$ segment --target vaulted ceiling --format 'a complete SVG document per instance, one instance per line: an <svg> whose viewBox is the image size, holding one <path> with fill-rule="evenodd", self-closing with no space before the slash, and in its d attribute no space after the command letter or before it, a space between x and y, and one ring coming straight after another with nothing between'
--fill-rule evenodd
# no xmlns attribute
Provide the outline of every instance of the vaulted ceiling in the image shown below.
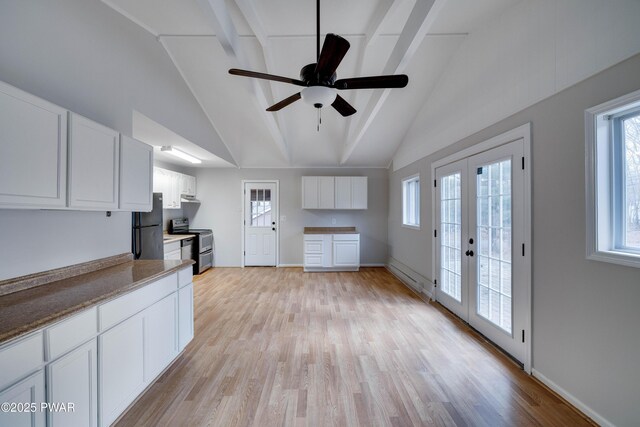
<svg viewBox="0 0 640 427"><path fill-rule="evenodd" d="M321 4L321 36L329 32L339 34L351 43L351 48L337 70L338 78L401 73L409 75L409 84L405 89L341 91L341 95L358 110L352 117L344 118L331 108L322 108L322 124L317 132L317 111L300 100L276 113L265 112L267 107L299 91L298 87L282 83L261 81L228 75L228 68L241 68L296 78L304 65L315 62L315 0L103 0L106 4L144 28L158 38L229 150L239 167L317 167L346 166L387 167L417 113L429 100L429 95L459 46L476 27L518 1L508 0L323 0Z"/></svg>

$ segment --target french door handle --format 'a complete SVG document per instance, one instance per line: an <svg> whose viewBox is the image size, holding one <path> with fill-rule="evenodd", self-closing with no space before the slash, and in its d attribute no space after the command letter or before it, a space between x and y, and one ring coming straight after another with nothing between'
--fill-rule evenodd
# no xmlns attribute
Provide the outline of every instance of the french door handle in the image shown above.
<svg viewBox="0 0 640 427"><path fill-rule="evenodd" d="M473 250L467 250L465 253L466 256L474 256L474 254Z"/></svg>
<svg viewBox="0 0 640 427"><path fill-rule="evenodd" d="M274 227L272 227L272 231L275 231L277 229Z"/></svg>

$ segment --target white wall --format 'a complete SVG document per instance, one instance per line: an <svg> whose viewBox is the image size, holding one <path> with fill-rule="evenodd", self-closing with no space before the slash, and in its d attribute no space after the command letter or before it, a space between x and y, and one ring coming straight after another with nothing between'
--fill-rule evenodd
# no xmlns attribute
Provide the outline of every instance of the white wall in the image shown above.
<svg viewBox="0 0 640 427"><path fill-rule="evenodd" d="M28 0L30 1L0 1L0 80L129 135L132 129L132 113L134 109L230 161L228 152L160 44L147 32L97 0ZM0 210L0 280L123 253L130 252L131 217L129 213L114 213L110 219L102 212Z"/></svg>
<svg viewBox="0 0 640 427"><path fill-rule="evenodd" d="M131 213L115 212L108 218L105 212L77 212L26 210L0 210L0 280L11 278L124 253L131 252Z"/></svg>
<svg viewBox="0 0 640 427"><path fill-rule="evenodd" d="M30 0L26 1L1 1L0 6L0 79L10 84L131 136L132 132L132 113L136 110L165 127L228 161L234 162L226 147L210 123L162 46L152 35L98 0Z"/></svg>
<svg viewBox="0 0 640 427"><path fill-rule="evenodd" d="M393 160L395 169L408 165L416 159L430 154L511 115L633 55L640 52L640 26L638 22L640 3L636 0L527 0L519 2L476 30L472 31L455 54L408 131Z"/></svg>
<svg viewBox="0 0 640 427"><path fill-rule="evenodd" d="M308 226L332 226L331 219L336 218L336 226L356 226L361 235L361 263L366 264L384 264L387 257L387 245L388 173L386 169L192 169L197 178L197 196L203 202L194 213L193 224L194 228L212 228L214 233L216 249L215 262L217 266L241 266L242 179L272 179L280 181L280 216L286 216L286 221L280 223L280 263L302 265L303 261L303 227ZM368 209L360 211L330 210L302 210L301 189L301 179L302 175L323 175L368 176Z"/></svg>
<svg viewBox="0 0 640 427"><path fill-rule="evenodd" d="M584 110L640 88L640 54L632 58L454 144L436 153L397 170L390 175L389 238L390 255L430 279L434 276L431 263L432 231L430 225L418 231L401 228L401 179L419 171L425 184L421 187L422 223L431 224L432 215L430 166L434 161L529 122L532 122L533 250L533 368L575 397L598 422L622 426L637 426L640 419L640 371L637 367L640 350L640 309L640 269L586 260L585 217L585 169Z"/></svg>

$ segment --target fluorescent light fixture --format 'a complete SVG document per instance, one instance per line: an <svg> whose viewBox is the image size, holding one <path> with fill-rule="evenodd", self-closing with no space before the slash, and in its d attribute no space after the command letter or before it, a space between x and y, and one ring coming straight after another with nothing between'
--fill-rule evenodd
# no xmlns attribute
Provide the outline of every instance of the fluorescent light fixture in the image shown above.
<svg viewBox="0 0 640 427"><path fill-rule="evenodd" d="M171 154L177 157L190 162L196 164L202 163L203 162L199 159L193 156L183 152L171 146L162 146L160 151L165 152Z"/></svg>

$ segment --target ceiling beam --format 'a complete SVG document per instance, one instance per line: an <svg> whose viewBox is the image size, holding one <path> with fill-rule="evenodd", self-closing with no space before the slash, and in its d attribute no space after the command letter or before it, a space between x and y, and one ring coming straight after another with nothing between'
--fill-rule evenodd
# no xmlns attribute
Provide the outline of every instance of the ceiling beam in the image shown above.
<svg viewBox="0 0 640 427"><path fill-rule="evenodd" d="M271 54L271 43L263 24L257 13L255 6L252 0L236 0L236 3L248 24L250 29L253 33L261 46L262 55L264 59L267 73L273 73L275 69L275 63ZM279 124L282 125L282 116L278 114L268 113L274 116ZM270 84L271 94L273 95L273 82L264 82L264 84ZM273 102L277 101L275 98Z"/></svg>
<svg viewBox="0 0 640 427"><path fill-rule="evenodd" d="M251 69L252 67L246 52L242 48L240 42L240 38L225 3L225 0L198 0L198 3L215 30L217 38L225 52L232 61L237 64L239 68ZM258 79L250 79L251 88L265 123L277 146L285 158L287 163L290 164L290 153L289 148L281 132L274 115L270 114L266 110L270 105L268 98ZM265 33L256 35L260 41L260 37L266 38Z"/></svg>
<svg viewBox="0 0 640 427"><path fill-rule="evenodd" d="M435 21L438 14L447 0L417 0L412 10L393 50L381 74L400 74L405 70L410 60L417 51L425 36ZM341 159L341 165L348 160L370 126L390 93L390 89L374 91L361 117L358 130L349 135Z"/></svg>
<svg viewBox="0 0 640 427"><path fill-rule="evenodd" d="M387 0L382 0L378 5L365 31L363 45L358 54L356 65L356 76L363 76L363 69L368 57L368 55L371 51L370 47L373 42L379 35L384 21L395 12L401 1ZM347 120L344 134L345 142L345 148L350 139L351 134L356 121L354 117ZM357 103L359 91L355 90L350 100L353 105Z"/></svg>

